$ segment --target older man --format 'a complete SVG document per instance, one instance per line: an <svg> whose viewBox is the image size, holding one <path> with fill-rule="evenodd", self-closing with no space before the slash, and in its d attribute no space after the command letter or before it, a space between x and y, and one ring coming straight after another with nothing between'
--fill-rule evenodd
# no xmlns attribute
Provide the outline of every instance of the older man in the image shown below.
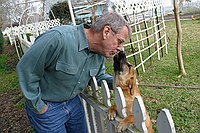
<svg viewBox="0 0 200 133"><path fill-rule="evenodd" d="M82 24L77 26L66 25L55 28L44 33L37 38L34 43L23 56L19 62L17 68L20 86L24 96L25 102L25 107L31 124L35 132L41 133L45 132L54 133L87 133L87 128L82 104L80 100L79 95L86 87L92 76L95 76L100 79L105 76L104 57L109 58L111 57L123 49L123 44L128 37L131 31L129 26L122 16L114 12L108 12L101 17L90 27L85 27Z"/></svg>

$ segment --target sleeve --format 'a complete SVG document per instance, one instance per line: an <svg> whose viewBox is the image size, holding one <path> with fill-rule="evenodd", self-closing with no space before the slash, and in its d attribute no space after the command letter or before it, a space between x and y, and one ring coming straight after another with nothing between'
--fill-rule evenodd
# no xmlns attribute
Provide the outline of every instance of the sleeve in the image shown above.
<svg viewBox="0 0 200 133"><path fill-rule="evenodd" d="M36 39L34 43L26 52L22 57L18 63L16 67L17 70L20 87L24 96L25 100L27 106L35 112L39 112L40 111L45 107L45 103L41 100L41 89L39 85L40 80L44 73L45 68L47 68L51 63L51 62L57 58L60 50L61 34L57 31L53 31L53 30L45 33L41 35Z"/></svg>
<svg viewBox="0 0 200 133"><path fill-rule="evenodd" d="M97 76L96 77L98 85L98 86L102 86L101 85L102 80L106 80L106 81L108 85L109 89L113 89L113 77L110 75L106 73L106 69L104 63L105 62L103 62L100 70Z"/></svg>

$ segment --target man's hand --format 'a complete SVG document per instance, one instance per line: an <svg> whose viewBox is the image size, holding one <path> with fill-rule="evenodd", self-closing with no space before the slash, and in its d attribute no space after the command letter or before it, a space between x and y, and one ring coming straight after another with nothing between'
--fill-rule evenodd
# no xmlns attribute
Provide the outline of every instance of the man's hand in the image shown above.
<svg viewBox="0 0 200 133"><path fill-rule="evenodd" d="M48 106L46 104L45 106L40 112L36 112L36 114L41 114L45 113L48 109Z"/></svg>

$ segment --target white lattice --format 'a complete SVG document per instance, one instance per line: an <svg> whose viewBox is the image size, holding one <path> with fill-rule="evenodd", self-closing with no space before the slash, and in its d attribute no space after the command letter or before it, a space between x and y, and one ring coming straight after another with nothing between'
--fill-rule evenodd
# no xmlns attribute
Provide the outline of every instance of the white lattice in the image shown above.
<svg viewBox="0 0 200 133"><path fill-rule="evenodd" d="M145 62L149 60L152 56L157 54L158 58L159 61L160 59L160 55L164 56L163 55L163 49L165 46L166 50L166 54L167 52L167 45L168 43L166 37L166 28L164 19L163 14L163 9L162 2L159 0L140 0L142 1L136 0L113 0L109 1L109 3L110 7L111 5L113 10L124 16L125 16L130 25L132 29L132 34L131 41L128 43L124 45L125 49L127 52L127 58L132 57L134 57L135 65L135 69L139 68L141 66L144 73L145 71ZM148 55L149 56L145 56L143 55Z"/></svg>
<svg viewBox="0 0 200 133"><path fill-rule="evenodd" d="M28 33L36 35L38 35L52 28L60 25L60 20L58 19L54 19L56 20L44 21L36 23L29 24L25 25L17 26L8 28L8 27L4 30L3 34L8 36L11 42L12 44L13 42L13 40L15 36L21 35L26 33L26 34Z"/></svg>
<svg viewBox="0 0 200 133"><path fill-rule="evenodd" d="M139 1L133 0L112 0L110 1L114 7L115 11L119 13L119 14L126 15L136 13L142 12L148 10L150 10L163 4L161 2L160 0L152 0L154 1L150 0Z"/></svg>
<svg viewBox="0 0 200 133"><path fill-rule="evenodd" d="M53 19L55 20L43 21L24 25L12 27L8 28L8 26L3 32L4 36L8 36L10 43L15 45L16 51L18 55L18 56L20 60L20 55L19 53L17 41L19 40L21 48L22 48L23 52L25 52L33 43L36 37L46 31L54 27L56 27L60 25L60 20L58 19Z"/></svg>

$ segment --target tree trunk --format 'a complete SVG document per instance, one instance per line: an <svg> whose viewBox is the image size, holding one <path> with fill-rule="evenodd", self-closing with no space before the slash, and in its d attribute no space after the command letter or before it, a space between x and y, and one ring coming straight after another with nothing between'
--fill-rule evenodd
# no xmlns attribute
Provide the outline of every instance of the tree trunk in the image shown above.
<svg viewBox="0 0 200 133"><path fill-rule="evenodd" d="M93 24L96 20L95 12L96 13L97 6L93 6L94 4L94 0L92 0L92 5L91 3L92 7L92 22ZM98 4L98 0L96 1Z"/></svg>
<svg viewBox="0 0 200 133"><path fill-rule="evenodd" d="M177 2L177 0L172 1L174 2L174 12L176 25L177 35L176 47L177 57L179 70L179 74L183 76L186 76L186 72L184 66L182 55L181 49L182 41L182 30L180 20L179 8Z"/></svg>

